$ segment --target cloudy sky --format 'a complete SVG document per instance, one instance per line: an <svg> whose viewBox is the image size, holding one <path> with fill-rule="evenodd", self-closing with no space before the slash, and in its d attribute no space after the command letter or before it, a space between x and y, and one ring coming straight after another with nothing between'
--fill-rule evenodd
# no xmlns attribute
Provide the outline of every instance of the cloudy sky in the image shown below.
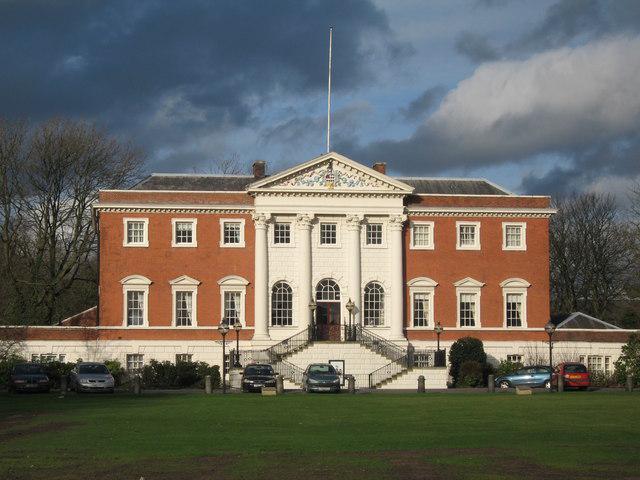
<svg viewBox="0 0 640 480"><path fill-rule="evenodd" d="M588 190L622 193L640 174L640 0L426 0L154 1L58 1L0 0L0 115L37 121L57 115L91 121L147 150L147 171L164 172L210 171L219 160L234 158L247 165L256 159L267 159L270 173L314 157L325 151L328 26L334 25L333 116L332 149L366 164L385 160L392 174L420 176L484 176L517 192L550 194Z"/></svg>

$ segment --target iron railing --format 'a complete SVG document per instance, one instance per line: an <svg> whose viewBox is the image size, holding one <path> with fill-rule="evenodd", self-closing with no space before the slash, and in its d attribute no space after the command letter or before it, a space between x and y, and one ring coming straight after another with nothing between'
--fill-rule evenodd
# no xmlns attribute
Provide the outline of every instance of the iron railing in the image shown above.
<svg viewBox="0 0 640 480"><path fill-rule="evenodd" d="M270 347L265 350L270 363L276 363L280 361L285 357L309 345L313 340L313 327L310 326L305 329L282 341Z"/></svg>
<svg viewBox="0 0 640 480"><path fill-rule="evenodd" d="M281 375L285 378L301 386L303 377L304 370L297 366L283 360L281 360L276 363L273 366L275 372Z"/></svg>
<svg viewBox="0 0 640 480"><path fill-rule="evenodd" d="M369 388L375 388L385 381L407 370L409 367L408 363L410 355L406 354L398 358L370 373L369 376Z"/></svg>
<svg viewBox="0 0 640 480"><path fill-rule="evenodd" d="M393 362L407 355L407 351L392 342L366 329L359 325L351 326L355 331L354 339L362 345L377 353L378 353L386 357Z"/></svg>

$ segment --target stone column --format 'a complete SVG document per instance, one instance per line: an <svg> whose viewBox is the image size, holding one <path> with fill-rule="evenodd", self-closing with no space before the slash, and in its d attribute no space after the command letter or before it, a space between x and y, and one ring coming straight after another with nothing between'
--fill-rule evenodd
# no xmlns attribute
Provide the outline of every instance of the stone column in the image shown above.
<svg viewBox="0 0 640 480"><path fill-rule="evenodd" d="M355 325L359 325L361 320L361 301L362 297L361 292L361 223L364 217L360 215L347 215L346 221L349 234L348 240L349 244L348 257L349 255L349 271L350 297L356 307L354 311L353 320Z"/></svg>
<svg viewBox="0 0 640 480"><path fill-rule="evenodd" d="M406 215L393 215L389 217L389 237L391 272L391 306L390 339L395 340L405 340L404 331L404 300L403 296L404 288L403 261L403 226L406 219Z"/></svg>
<svg viewBox="0 0 640 480"><path fill-rule="evenodd" d="M296 220L298 243L299 275L298 290L299 288L298 325L301 330L308 327L311 322L311 313L308 306L313 296L312 283L311 229L311 225L313 216L306 214L298 214Z"/></svg>
<svg viewBox="0 0 640 480"><path fill-rule="evenodd" d="M254 300L254 331L253 340L269 340L268 325L269 318L268 305L268 244L267 229L268 215L258 213L253 215L255 230L255 239Z"/></svg>

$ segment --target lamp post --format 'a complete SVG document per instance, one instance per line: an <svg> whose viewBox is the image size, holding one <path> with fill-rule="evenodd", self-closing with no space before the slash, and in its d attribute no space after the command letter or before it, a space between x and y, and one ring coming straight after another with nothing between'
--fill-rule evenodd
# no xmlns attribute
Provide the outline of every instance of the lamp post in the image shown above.
<svg viewBox="0 0 640 480"><path fill-rule="evenodd" d="M308 306L311 312L312 317L311 328L311 333L310 337L314 340L315 340L316 318L315 314L317 307L317 303L313 296Z"/></svg>
<svg viewBox="0 0 640 480"><path fill-rule="evenodd" d="M552 337L556 329L556 325L549 321L545 326L544 328L549 337L549 364L551 371L552 373L553 371L552 350Z"/></svg>
<svg viewBox="0 0 640 480"><path fill-rule="evenodd" d="M439 353L440 349L440 336L444 330L440 322L437 322L437 323L434 328L434 330L437 336L437 350Z"/></svg>
<svg viewBox="0 0 640 480"><path fill-rule="evenodd" d="M223 318L222 322L218 325L218 332L222 335L223 355L223 360L222 364L223 368L222 375L222 393L225 394L226 392L226 364L225 360L226 354L226 341L225 337L229 331L229 326L228 326L226 318Z"/></svg>
<svg viewBox="0 0 640 480"><path fill-rule="evenodd" d="M348 335L346 339L347 341L351 341L354 340L353 329L353 324L352 320L353 316L353 313L355 309L355 305L353 301L349 298L349 299L346 305L346 309L348 310L349 314L349 318Z"/></svg>
<svg viewBox="0 0 640 480"><path fill-rule="evenodd" d="M233 327L235 331L236 335L236 351L234 367L240 368L241 366L240 360L239 343L239 336L241 329L242 331L242 325L238 318L234 323Z"/></svg>

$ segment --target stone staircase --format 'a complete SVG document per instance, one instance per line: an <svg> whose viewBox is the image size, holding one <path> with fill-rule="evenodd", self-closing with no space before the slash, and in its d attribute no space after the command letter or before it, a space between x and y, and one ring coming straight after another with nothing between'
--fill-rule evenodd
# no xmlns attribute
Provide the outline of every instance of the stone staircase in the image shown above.
<svg viewBox="0 0 640 480"><path fill-rule="evenodd" d="M303 370L311 363L327 363L331 360L343 360L345 369L344 374L354 375L356 381L357 388L368 388L368 377L369 373L388 364L391 361L386 357L372 351L358 343L336 342L314 342L306 347L288 356L287 361L297 366Z"/></svg>
<svg viewBox="0 0 640 480"><path fill-rule="evenodd" d="M383 381L377 388L389 390L417 390L418 378L421 375L425 377L425 389L443 389L447 387L448 371L446 367L428 367L424 368L414 367Z"/></svg>

